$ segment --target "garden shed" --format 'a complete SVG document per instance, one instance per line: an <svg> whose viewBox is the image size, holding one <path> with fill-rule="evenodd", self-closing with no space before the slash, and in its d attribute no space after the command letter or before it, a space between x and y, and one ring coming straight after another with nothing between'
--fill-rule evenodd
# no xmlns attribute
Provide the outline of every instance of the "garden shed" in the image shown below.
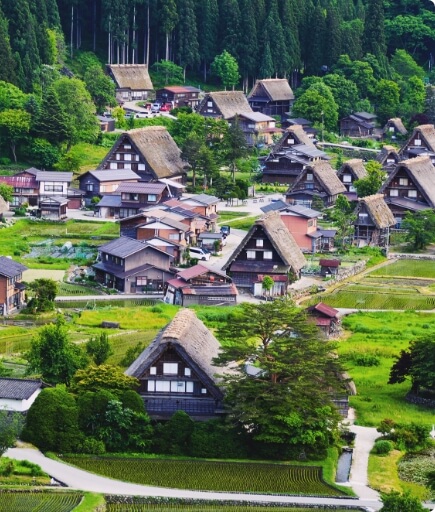
<svg viewBox="0 0 435 512"><path fill-rule="evenodd" d="M337 259L322 259L319 261L319 265L321 270L321 275L326 277L332 275L337 275L339 270L339 266L341 265L341 261Z"/></svg>

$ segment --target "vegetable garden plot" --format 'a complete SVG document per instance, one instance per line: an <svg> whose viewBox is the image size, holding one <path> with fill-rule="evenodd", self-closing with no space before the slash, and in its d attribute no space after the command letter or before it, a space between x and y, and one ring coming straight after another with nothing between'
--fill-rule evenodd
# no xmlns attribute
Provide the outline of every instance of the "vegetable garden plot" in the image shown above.
<svg viewBox="0 0 435 512"><path fill-rule="evenodd" d="M82 496L76 493L65 493L43 492L37 491L33 492L11 491L0 491L0 512L70 512L80 503Z"/></svg>
<svg viewBox="0 0 435 512"><path fill-rule="evenodd" d="M86 470L113 478L141 484L184 489L224 491L233 492L252 492L336 496L345 494L322 480L322 468L315 466L296 466L280 464L246 463L235 463L194 460L180 460L110 458L64 456L63 460Z"/></svg>

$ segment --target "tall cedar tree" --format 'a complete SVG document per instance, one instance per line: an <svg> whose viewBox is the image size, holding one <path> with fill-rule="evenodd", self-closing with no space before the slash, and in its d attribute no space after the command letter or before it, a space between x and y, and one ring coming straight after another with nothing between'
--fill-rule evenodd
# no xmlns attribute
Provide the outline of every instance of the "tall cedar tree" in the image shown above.
<svg viewBox="0 0 435 512"><path fill-rule="evenodd" d="M289 59L286 47L284 35L278 10L277 0L271 0L268 16L266 22L266 28L269 38L270 47L274 70L274 75L279 76L284 76L289 67Z"/></svg>
<svg viewBox="0 0 435 512"><path fill-rule="evenodd" d="M309 13L310 25L311 27L315 27L315 30L310 30L308 41L308 52L306 55L306 68L308 73L311 74L317 75L321 74L322 66L325 65L326 60L325 53L326 33L327 35L325 13L319 1L317 1L313 12Z"/></svg>
<svg viewBox="0 0 435 512"><path fill-rule="evenodd" d="M204 77L204 81L207 81L207 77L208 67L218 53L218 25L219 13L217 0L204 0L198 3L198 12L197 16L198 24L198 35L200 59L202 61Z"/></svg>
<svg viewBox="0 0 435 512"><path fill-rule="evenodd" d="M369 53L373 54L377 58L383 58L385 55L386 47L384 25L385 27L384 12L384 4L383 0L368 0L365 21L363 40L363 50L364 54Z"/></svg>
<svg viewBox="0 0 435 512"><path fill-rule="evenodd" d="M177 8L175 0L160 0L160 5L159 14L161 19L160 24L162 30L165 36L165 60L171 60L169 49L170 43L170 37L172 32L175 28L178 21L178 17Z"/></svg>
<svg viewBox="0 0 435 512"><path fill-rule="evenodd" d="M8 22L4 16L2 11L0 9L0 61L2 64L0 67L0 80L12 83L17 85L17 79L15 70L16 66L11 47L10 42L8 31Z"/></svg>
<svg viewBox="0 0 435 512"><path fill-rule="evenodd" d="M243 303L239 309L230 315L225 326L218 331L218 338L224 342L217 363L222 366L231 365L231 370L223 376L227 404L231 421L244 429L248 426L252 440L277 448L282 457L286 456L288 447L295 445L300 449L323 454L332 441L338 425L338 416L331 402L331 392L339 386L337 376L341 370L338 359L333 356L334 346L331 342L322 339L316 327L308 321L303 312L287 299L259 304Z"/></svg>
<svg viewBox="0 0 435 512"><path fill-rule="evenodd" d="M186 68L190 66L194 66L199 63L199 50L197 26L194 0L178 0L178 8L179 18L177 44L177 57L180 65L186 74Z"/></svg>
<svg viewBox="0 0 435 512"><path fill-rule="evenodd" d="M289 68L286 70L289 75L295 70L300 68L301 64L301 53L300 49L297 22L295 15L294 8L295 4L290 0L283 0L280 2L281 8L281 18L285 41L289 62Z"/></svg>
<svg viewBox="0 0 435 512"><path fill-rule="evenodd" d="M46 139L52 144L57 145L67 141L70 137L70 130L68 126L68 121L57 95L53 88L51 86L46 92L42 100L41 106L36 117L34 128L35 133L39 136Z"/></svg>
<svg viewBox="0 0 435 512"><path fill-rule="evenodd" d="M243 15L240 21L239 56L239 65L242 76L244 90L248 90L249 77L256 77L257 67L258 42L255 19L256 15L252 0L240 0L240 10Z"/></svg>
<svg viewBox="0 0 435 512"><path fill-rule="evenodd" d="M222 50L226 50L239 61L239 49L240 27L241 14L237 0L222 0L220 12L220 30L221 46Z"/></svg>
<svg viewBox="0 0 435 512"><path fill-rule="evenodd" d="M338 11L334 5L330 5L327 11L326 21L327 33L326 42L325 63L329 68L337 61L342 52L341 27Z"/></svg>

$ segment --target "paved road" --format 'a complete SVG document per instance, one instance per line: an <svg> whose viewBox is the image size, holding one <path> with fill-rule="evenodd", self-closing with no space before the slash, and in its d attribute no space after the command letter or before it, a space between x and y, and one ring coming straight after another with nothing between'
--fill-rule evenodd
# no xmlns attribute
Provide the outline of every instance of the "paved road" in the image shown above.
<svg viewBox="0 0 435 512"><path fill-rule="evenodd" d="M26 448L13 448L6 451L5 456L19 460L29 460L39 465L44 471L57 480L66 484L69 488L92 492L108 494L189 498L212 500L228 500L273 503L325 505L345 505L350 508L365 507L369 510L374 511L380 510L381 506L380 501L369 499L327 498L265 495L250 494L205 492L173 489L145 486L123 482L99 476L47 458L38 450Z"/></svg>

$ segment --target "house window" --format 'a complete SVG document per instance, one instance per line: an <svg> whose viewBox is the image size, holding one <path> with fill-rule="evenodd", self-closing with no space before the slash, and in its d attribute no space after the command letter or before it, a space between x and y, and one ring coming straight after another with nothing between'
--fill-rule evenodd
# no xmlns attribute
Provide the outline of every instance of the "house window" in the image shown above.
<svg viewBox="0 0 435 512"><path fill-rule="evenodd" d="M86 191L92 192L93 190L93 184L86 184Z"/></svg>
<svg viewBox="0 0 435 512"><path fill-rule="evenodd" d="M256 247L263 247L264 240L262 239L257 239L256 242Z"/></svg>
<svg viewBox="0 0 435 512"><path fill-rule="evenodd" d="M110 165L110 169L115 170L113 169L117 169L117 164L115 162L111 162Z"/></svg>
<svg viewBox="0 0 435 512"><path fill-rule="evenodd" d="M179 239L179 234L177 233L173 233L169 234L169 240L171 240L178 241Z"/></svg>
<svg viewBox="0 0 435 512"><path fill-rule="evenodd" d="M62 192L63 188L62 185L46 184L44 184L44 191L49 192Z"/></svg>
<svg viewBox="0 0 435 512"><path fill-rule="evenodd" d="M207 103L207 107L213 107L213 102L212 101L208 101Z"/></svg>
<svg viewBox="0 0 435 512"><path fill-rule="evenodd" d="M247 250L247 259L255 259L256 257L256 251L252 250Z"/></svg>
<svg viewBox="0 0 435 512"><path fill-rule="evenodd" d="M312 220L308 220L307 225L308 227L312 227L314 225L314 221Z"/></svg>
<svg viewBox="0 0 435 512"><path fill-rule="evenodd" d="M409 190L408 193L408 197L411 198L417 198L417 191L415 190Z"/></svg>
<svg viewBox="0 0 435 512"><path fill-rule="evenodd" d="M311 173L307 173L306 178L307 181L313 181L313 174Z"/></svg>
<svg viewBox="0 0 435 512"><path fill-rule="evenodd" d="M178 374L178 363L163 363L163 372L165 375L172 374Z"/></svg>
<svg viewBox="0 0 435 512"><path fill-rule="evenodd" d="M389 196L392 197L396 197L400 194L399 193L398 189L390 189Z"/></svg>
<svg viewBox="0 0 435 512"><path fill-rule="evenodd" d="M387 164L391 164L395 163L395 160L391 158L387 158L386 162Z"/></svg>
<svg viewBox="0 0 435 512"><path fill-rule="evenodd" d="M288 145L291 145L295 143L295 139L293 138L289 138L287 141Z"/></svg>
<svg viewBox="0 0 435 512"><path fill-rule="evenodd" d="M312 183L305 183L305 189L309 190L313 190L314 188L314 184Z"/></svg>
<svg viewBox="0 0 435 512"><path fill-rule="evenodd" d="M414 145L417 146L421 146L421 140L419 139L415 139L414 141Z"/></svg>
<svg viewBox="0 0 435 512"><path fill-rule="evenodd" d="M157 195L153 194L148 194L148 201L151 202L156 202L157 200Z"/></svg>
<svg viewBox="0 0 435 512"><path fill-rule="evenodd" d="M147 277L145 276L138 276L136 279L136 286L146 286L147 284Z"/></svg>
<svg viewBox="0 0 435 512"><path fill-rule="evenodd" d="M116 153L116 160L121 160L121 156L120 153Z"/></svg>
<svg viewBox="0 0 435 512"><path fill-rule="evenodd" d="M201 394L206 394L207 393L207 389L205 388L201 388Z"/></svg>
<svg viewBox="0 0 435 512"><path fill-rule="evenodd" d="M208 109L207 110L208 113L213 113L213 109L210 108Z"/></svg>
<svg viewBox="0 0 435 512"><path fill-rule="evenodd" d="M157 380L156 382L155 389L156 392L169 392L170 390L170 381L161 381Z"/></svg>
<svg viewBox="0 0 435 512"><path fill-rule="evenodd" d="M156 375L157 373L157 367L153 366L154 367L150 367L150 375Z"/></svg>
<svg viewBox="0 0 435 512"><path fill-rule="evenodd" d="M150 380L149 379L147 388L148 392L155 392L155 382L154 380Z"/></svg>
<svg viewBox="0 0 435 512"><path fill-rule="evenodd" d="M351 175L349 174L343 174L343 183L351 183L352 179Z"/></svg>
<svg viewBox="0 0 435 512"><path fill-rule="evenodd" d="M131 161L132 159L132 155L128 153L125 153L124 156L124 160L127 161Z"/></svg>
<svg viewBox="0 0 435 512"><path fill-rule="evenodd" d="M404 186L408 186L408 179L406 178L400 178L399 181L399 185Z"/></svg>
<svg viewBox="0 0 435 512"><path fill-rule="evenodd" d="M146 170L145 165L146 164L139 163L138 166L138 170L140 171L144 171Z"/></svg>
<svg viewBox="0 0 435 512"><path fill-rule="evenodd" d="M189 368L185 368L184 370L184 374L185 376L189 376L190 378L191 374L191 369Z"/></svg>
<svg viewBox="0 0 435 512"><path fill-rule="evenodd" d="M123 169L127 170L131 170L131 163L124 163Z"/></svg>
<svg viewBox="0 0 435 512"><path fill-rule="evenodd" d="M184 393L185 391L185 382L183 381L171 381L171 385L170 388L171 392L177 392Z"/></svg>
<svg viewBox="0 0 435 512"><path fill-rule="evenodd" d="M264 259L267 260L272 260L273 258L273 252L271 251L264 251L263 256Z"/></svg>
<svg viewBox="0 0 435 512"><path fill-rule="evenodd" d="M189 393L193 393L194 389L193 388L193 382L188 381L187 383L186 381L186 392Z"/></svg>
<svg viewBox="0 0 435 512"><path fill-rule="evenodd" d="M124 149L131 149L131 145L129 144L124 144Z"/></svg>

